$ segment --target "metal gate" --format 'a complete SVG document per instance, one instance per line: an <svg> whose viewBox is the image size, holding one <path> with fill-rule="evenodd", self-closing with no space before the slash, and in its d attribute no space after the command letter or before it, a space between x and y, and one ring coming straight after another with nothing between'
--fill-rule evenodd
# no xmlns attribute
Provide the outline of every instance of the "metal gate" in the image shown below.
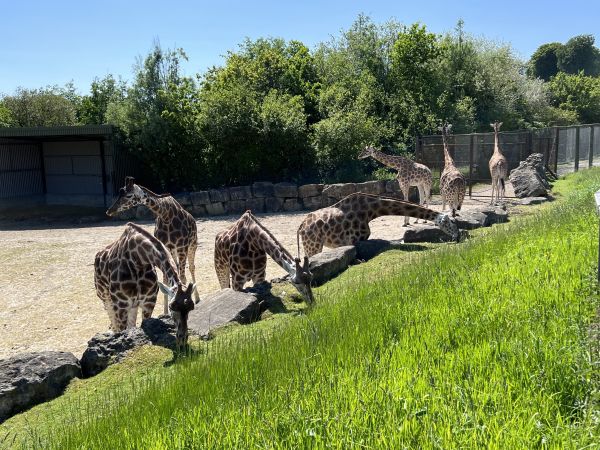
<svg viewBox="0 0 600 450"><path fill-rule="evenodd" d="M5 199L30 196L43 195L45 191L43 171L44 173L41 145L33 143L4 143L0 145L0 198Z"/></svg>

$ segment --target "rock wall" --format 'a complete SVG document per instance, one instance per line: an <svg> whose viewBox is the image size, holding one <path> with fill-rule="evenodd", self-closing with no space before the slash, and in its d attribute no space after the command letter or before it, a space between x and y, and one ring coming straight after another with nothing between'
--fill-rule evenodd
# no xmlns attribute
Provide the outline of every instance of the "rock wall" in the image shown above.
<svg viewBox="0 0 600 450"><path fill-rule="evenodd" d="M180 193L173 196L183 207L196 217L241 214L247 210L251 210L255 213L270 213L306 210L310 211L332 205L347 195L357 192L402 198L397 180L389 181L380 180L360 183L320 184L314 184L298 185L286 182L277 183L265 182L256 182L248 186L239 186L201 191ZM139 219L152 219L152 213L144 206L140 206L136 210L126 211L118 216L122 219L126 220ZM418 197L411 192L411 201L417 201Z"/></svg>

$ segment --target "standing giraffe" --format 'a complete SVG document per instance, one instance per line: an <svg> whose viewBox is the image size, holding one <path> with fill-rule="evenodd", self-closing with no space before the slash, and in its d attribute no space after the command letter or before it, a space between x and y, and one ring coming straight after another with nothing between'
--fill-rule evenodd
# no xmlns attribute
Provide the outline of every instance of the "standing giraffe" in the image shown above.
<svg viewBox="0 0 600 450"><path fill-rule="evenodd" d="M347 196L332 206L320 209L309 213L301 224L298 230L298 247L301 238L306 257L310 257L322 251L323 246L334 248L347 245L355 245L358 241L367 240L370 235L369 222L378 217L386 215L403 215L433 221L443 231L451 236L457 243L459 239L459 232L455 221L446 214L440 213L412 203L390 198L361 193L355 193Z"/></svg>
<svg viewBox="0 0 600 450"><path fill-rule="evenodd" d="M460 210L465 196L466 188L466 181L463 175L456 167L453 159L449 152L447 138L448 133L451 125L444 125L439 129L442 131L443 147L445 161L445 165L440 177L440 191L442 199L442 210L444 210L447 202L452 212L452 217L456 217L456 211Z"/></svg>
<svg viewBox="0 0 600 450"><path fill-rule="evenodd" d="M508 176L508 163L499 146L499 130L503 122L495 122L489 125L491 125L494 131L494 137L495 141L493 154L489 162L489 168L492 180L492 191L490 204L494 204L494 191L496 194L496 201L503 199L505 195L505 182Z"/></svg>
<svg viewBox="0 0 600 450"><path fill-rule="evenodd" d="M194 217L188 212L169 194L159 195L142 186L136 185L133 177L125 177L125 186L119 190L119 196L106 213L111 217L120 212L139 205L146 205L156 217L154 236L164 244L171 253L177 264L179 275L183 283L186 283L185 269L188 262L192 280L195 287L195 255L197 247L197 227ZM164 314L168 313L167 298L165 295L164 308ZM196 287L194 292L196 302L200 299Z"/></svg>
<svg viewBox="0 0 600 450"><path fill-rule="evenodd" d="M194 301L190 298L195 287L191 282L186 290L179 276L172 255L161 242L139 226L128 222L120 238L96 254L94 264L96 293L102 301L109 316L112 330L117 332L136 326L138 308L142 307L142 319L150 318L155 306L158 289L167 295L170 300L169 304L176 327L177 347L183 347L187 341L187 315L194 307ZM165 276L168 286L158 282L155 267L159 268Z"/></svg>
<svg viewBox="0 0 600 450"><path fill-rule="evenodd" d="M258 220L250 211L246 211L231 227L217 234L215 241L215 250L214 255L216 272L222 289L232 286L235 291L242 290L246 282L251 281L256 284L265 280L265 269L268 255L290 275L290 280L309 304L313 303L314 299L311 287L312 275L309 270L308 256L304 258L304 262L302 266L299 258L294 258Z"/></svg>
<svg viewBox="0 0 600 450"><path fill-rule="evenodd" d="M408 202L410 186L417 186L419 195L419 204L427 206L431 196L431 189L433 181L431 170L426 166L399 155L389 155L377 150L371 146L367 146L358 156L359 159L364 159L370 156L385 165L398 171L397 178L401 192L403 193L404 200ZM407 226L409 222L409 216L405 216L404 226Z"/></svg>

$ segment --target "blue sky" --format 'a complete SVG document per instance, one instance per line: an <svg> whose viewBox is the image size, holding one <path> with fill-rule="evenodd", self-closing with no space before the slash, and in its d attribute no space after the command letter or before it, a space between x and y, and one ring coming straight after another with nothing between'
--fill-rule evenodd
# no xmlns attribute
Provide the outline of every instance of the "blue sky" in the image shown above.
<svg viewBox="0 0 600 450"><path fill-rule="evenodd" d="M521 57L527 59L540 44L555 41L563 42L577 34L594 34L600 46L600 1L573 0L566 2L505 0L498 2L466 1L462 2L381 0L361 1L344 0L326 1L235 1L223 0L201 1L155 0L61 1L0 0L0 93L11 93L18 85L31 88L73 81L81 93L86 93L93 78L111 73L129 80L136 57L146 55L156 38L164 48L182 47L191 59L185 68L187 74L202 73L210 66L222 64L224 54L238 45L245 37L254 38L271 36L300 40L311 48L348 28L361 12L367 14L376 22L381 23L393 18L405 24L420 22L438 34L452 29L460 17L464 20L466 32L496 40L511 43Z"/></svg>

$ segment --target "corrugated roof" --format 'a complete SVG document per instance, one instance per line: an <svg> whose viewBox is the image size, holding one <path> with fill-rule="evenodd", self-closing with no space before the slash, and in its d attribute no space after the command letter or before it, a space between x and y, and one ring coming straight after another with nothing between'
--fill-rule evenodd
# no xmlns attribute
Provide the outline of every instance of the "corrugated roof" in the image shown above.
<svg viewBox="0 0 600 450"><path fill-rule="evenodd" d="M36 137L50 137L71 136L108 135L114 134L114 127L111 125L84 125L82 126L70 126L48 127L0 127L0 137L9 138Z"/></svg>

